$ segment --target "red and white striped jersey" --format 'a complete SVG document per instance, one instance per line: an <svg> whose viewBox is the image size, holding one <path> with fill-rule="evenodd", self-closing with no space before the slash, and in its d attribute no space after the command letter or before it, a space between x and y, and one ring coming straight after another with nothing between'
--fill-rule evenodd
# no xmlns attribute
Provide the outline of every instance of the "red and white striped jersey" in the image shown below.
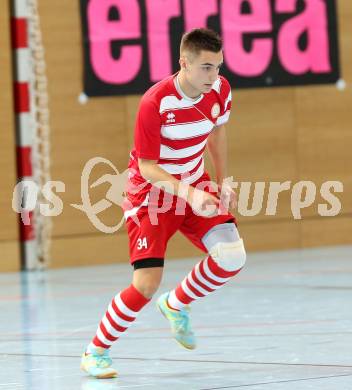
<svg viewBox="0 0 352 390"><path fill-rule="evenodd" d="M140 103L135 126L134 147L130 155L129 167L131 172L130 180L133 184L142 185L145 181L138 170L138 158L157 160L160 167L178 179L191 184L200 178L204 172L204 161L203 156L208 137L215 126L219 126L228 122L231 106L231 89L227 80L220 75L209 93L202 94L195 100L189 98L183 94L177 83L177 73L159 82L149 89L143 96ZM150 184L141 186L144 192L150 188Z"/></svg>

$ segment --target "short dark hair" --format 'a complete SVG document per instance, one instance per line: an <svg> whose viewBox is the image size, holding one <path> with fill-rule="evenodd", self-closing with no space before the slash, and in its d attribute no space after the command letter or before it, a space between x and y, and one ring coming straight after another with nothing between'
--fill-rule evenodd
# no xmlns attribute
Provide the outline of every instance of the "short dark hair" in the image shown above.
<svg viewBox="0 0 352 390"><path fill-rule="evenodd" d="M180 47L180 53L187 51L191 52L197 55L203 50L212 52L217 53L222 49L222 40L220 36L214 31L209 29L203 28L197 28L185 33L182 37Z"/></svg>

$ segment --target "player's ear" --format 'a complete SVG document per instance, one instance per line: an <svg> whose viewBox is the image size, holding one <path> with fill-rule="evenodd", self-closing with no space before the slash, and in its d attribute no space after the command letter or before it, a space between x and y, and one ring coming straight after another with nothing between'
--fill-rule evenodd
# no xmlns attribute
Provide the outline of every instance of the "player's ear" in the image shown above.
<svg viewBox="0 0 352 390"><path fill-rule="evenodd" d="M180 67L181 69L185 69L187 68L186 61L185 57L181 56L183 57L180 57L179 61Z"/></svg>

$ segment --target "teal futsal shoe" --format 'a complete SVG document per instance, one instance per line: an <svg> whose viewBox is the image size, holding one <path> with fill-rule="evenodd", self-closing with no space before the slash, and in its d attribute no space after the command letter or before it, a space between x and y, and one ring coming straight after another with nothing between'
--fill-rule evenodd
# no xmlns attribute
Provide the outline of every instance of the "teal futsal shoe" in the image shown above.
<svg viewBox="0 0 352 390"><path fill-rule="evenodd" d="M117 372L115 369L111 368L112 362L111 358L109 356L109 351L105 349L101 348L97 348L91 353L83 353L81 361L81 369L86 372L91 376L96 378L101 379L113 378L117 376Z"/></svg>
<svg viewBox="0 0 352 390"><path fill-rule="evenodd" d="M194 334L191 328L189 316L190 308L188 307L184 308L179 311L170 308L167 303L169 293L167 292L160 296L157 301L157 307L164 316L169 321L173 335L177 342L181 344L184 347L191 350L196 348L196 342Z"/></svg>

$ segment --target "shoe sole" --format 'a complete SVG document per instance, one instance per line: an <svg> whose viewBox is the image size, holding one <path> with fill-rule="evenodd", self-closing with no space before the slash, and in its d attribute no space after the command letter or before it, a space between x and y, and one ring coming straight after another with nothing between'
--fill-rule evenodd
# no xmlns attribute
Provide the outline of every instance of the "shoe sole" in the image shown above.
<svg viewBox="0 0 352 390"><path fill-rule="evenodd" d="M191 346L187 344L185 344L178 340L174 337L173 337L176 342L183 347L188 350L193 350L197 347L195 346ZM164 317L168 322L170 322L169 320L159 305L158 301L156 304L157 308L159 311Z"/></svg>
<svg viewBox="0 0 352 390"><path fill-rule="evenodd" d="M114 378L118 376L118 374L117 372L113 373L109 373L104 375L100 375L96 376L92 375L81 365L80 367L82 371L86 372L86 373L92 377L96 378L97 379L109 379Z"/></svg>

